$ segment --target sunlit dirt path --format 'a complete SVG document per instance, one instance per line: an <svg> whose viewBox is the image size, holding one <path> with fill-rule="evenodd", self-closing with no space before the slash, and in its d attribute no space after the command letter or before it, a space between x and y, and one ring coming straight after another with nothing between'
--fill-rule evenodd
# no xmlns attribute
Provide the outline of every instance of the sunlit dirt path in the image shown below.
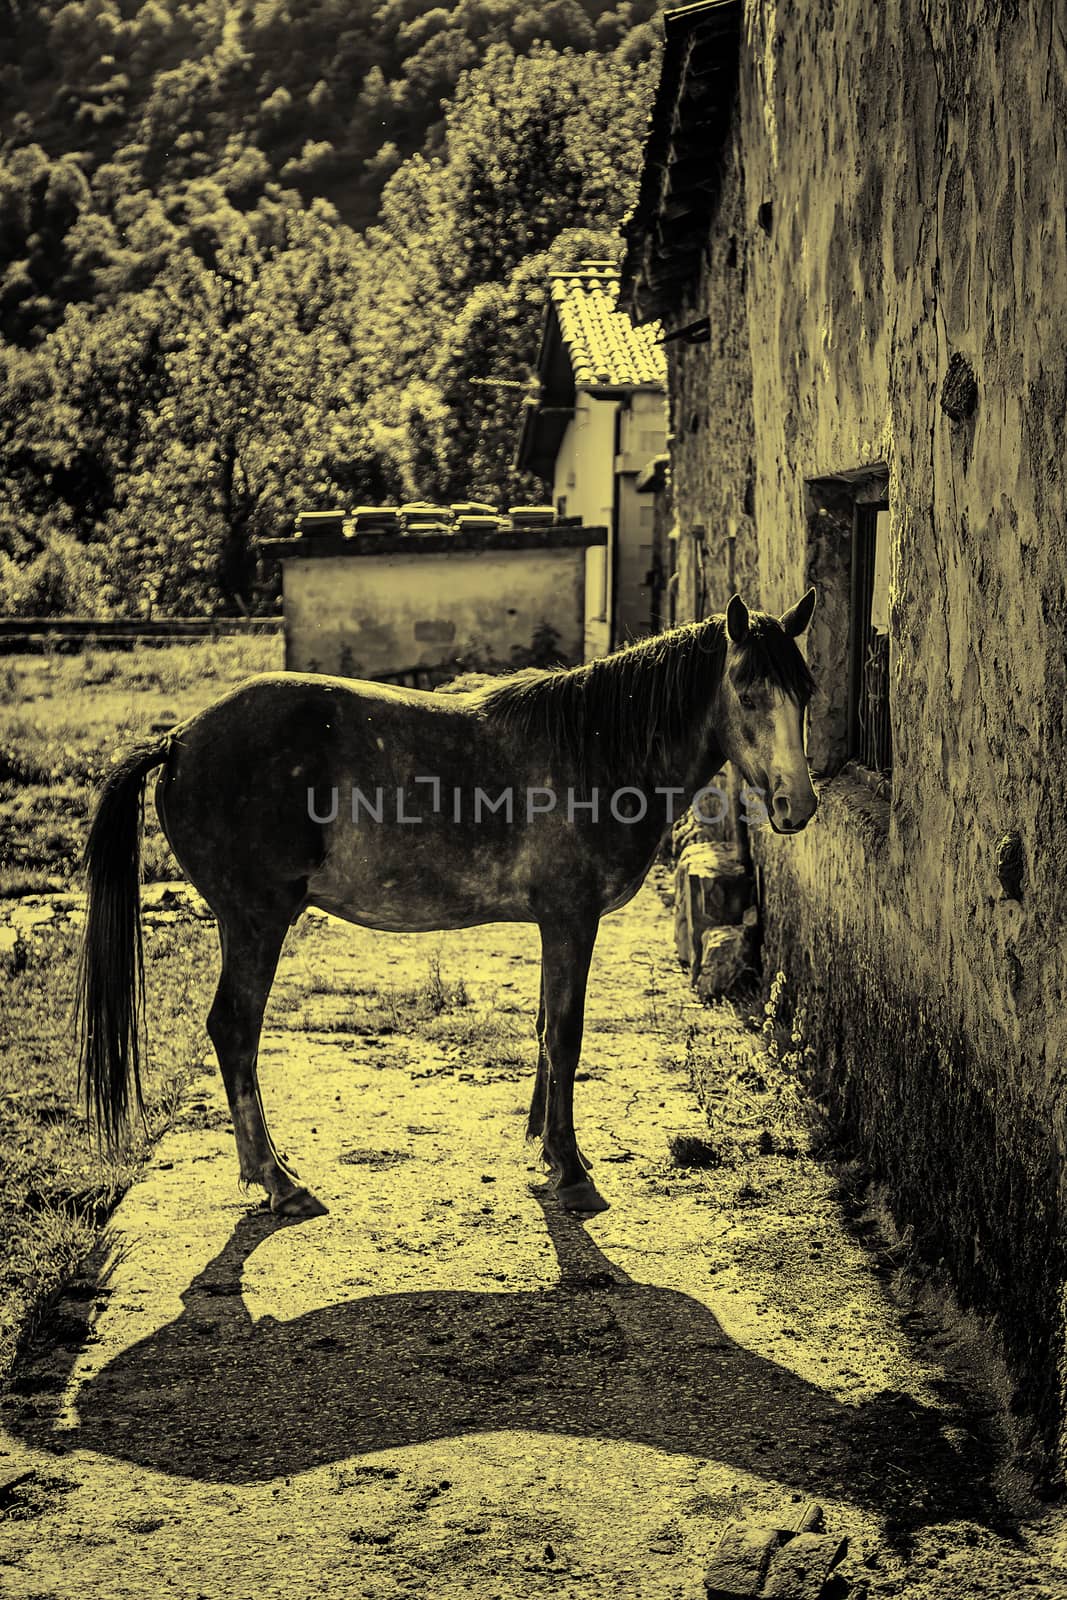
<svg viewBox="0 0 1067 1600"><path fill-rule="evenodd" d="M585 1224L556 1210L523 1136L532 1072L538 953L533 929L484 928L457 935L382 937L320 921L291 940L274 995L260 1064L274 1134L330 1214L279 1228L241 1193L220 1080L206 1075L144 1177L119 1208L100 1259L63 1301L48 1335L24 1362L2 1412L0 1592L19 1597L300 1597L318 1595L678 1600L703 1595L702 1572L723 1523L736 1516L780 1520L803 1498L822 1503L830 1530L850 1536L848 1573L873 1595L1062 1594L1034 1556L1002 1536L989 1397L959 1375L959 1341L904 1314L888 1293L883 1257L848 1230L831 1173L807 1154L803 1126L761 1074L759 1056L731 1013L697 1008L671 958L667 912L650 887L604 924L592 975L577 1130L611 1210ZM713 1138L686 1065L687 1036L702 1092L731 1133L712 1169L679 1171L668 1147L679 1135Z"/></svg>

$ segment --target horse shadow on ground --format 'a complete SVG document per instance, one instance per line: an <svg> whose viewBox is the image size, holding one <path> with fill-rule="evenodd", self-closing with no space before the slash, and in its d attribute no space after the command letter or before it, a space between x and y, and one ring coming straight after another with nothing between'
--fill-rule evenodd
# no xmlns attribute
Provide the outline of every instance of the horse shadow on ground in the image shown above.
<svg viewBox="0 0 1067 1600"><path fill-rule="evenodd" d="M257 1246L281 1225L263 1211L243 1216L225 1247L188 1286L179 1318L118 1355L76 1392L79 1427L59 1428L51 1395L8 1419L8 1427L30 1444L53 1452L84 1448L173 1475L230 1485L260 1483L372 1452L487 1431L518 1430L620 1441L722 1462L811 1495L828 1494L877 1512L900 1534L932 1521L990 1516L990 1446L954 1427L956 1414L890 1391L856 1408L732 1341L706 1306L683 1293L632 1280L601 1253L580 1222L542 1193L545 1221L559 1261L560 1280L543 1290L487 1293L433 1290L369 1296L282 1322L268 1316L252 1321L241 1296L241 1269Z"/></svg>

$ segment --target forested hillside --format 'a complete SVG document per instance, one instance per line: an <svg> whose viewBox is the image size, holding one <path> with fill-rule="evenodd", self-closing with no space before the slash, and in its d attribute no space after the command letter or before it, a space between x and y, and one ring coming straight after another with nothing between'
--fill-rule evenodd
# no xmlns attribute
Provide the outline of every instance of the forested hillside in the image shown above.
<svg viewBox="0 0 1067 1600"><path fill-rule="evenodd" d="M466 0L432 7L409 0L186 0L0 0L0 612L246 611L271 603L256 540L286 530L295 508L383 498L504 498L533 491L511 465L520 403L536 349L548 269L620 253L616 229L632 201L657 43L656 0L613 5L597 0Z"/></svg>

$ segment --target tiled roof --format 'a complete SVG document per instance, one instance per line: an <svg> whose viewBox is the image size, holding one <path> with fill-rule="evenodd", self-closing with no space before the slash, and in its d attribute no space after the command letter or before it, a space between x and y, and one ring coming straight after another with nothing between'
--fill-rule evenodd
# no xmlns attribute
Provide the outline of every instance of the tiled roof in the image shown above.
<svg viewBox="0 0 1067 1600"><path fill-rule="evenodd" d="M560 335L572 368L576 387L653 387L666 385L666 360L656 323L636 328L627 314L617 308L619 273L611 264L590 261L576 271L553 274L550 280L551 300L559 326Z"/></svg>

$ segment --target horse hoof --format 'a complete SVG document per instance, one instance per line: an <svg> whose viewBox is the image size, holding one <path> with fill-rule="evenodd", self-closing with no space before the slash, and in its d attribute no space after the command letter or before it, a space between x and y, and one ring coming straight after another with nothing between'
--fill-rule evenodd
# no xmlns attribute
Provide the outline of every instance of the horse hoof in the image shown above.
<svg viewBox="0 0 1067 1600"><path fill-rule="evenodd" d="M306 1220L328 1214L328 1208L311 1191L304 1187L298 1187L282 1197L272 1196L270 1202L271 1213L276 1216L296 1220Z"/></svg>
<svg viewBox="0 0 1067 1600"><path fill-rule="evenodd" d="M556 1192L559 1202L568 1212L585 1215L593 1215L608 1210L609 1204L599 1193L591 1181L587 1180L558 1188Z"/></svg>

